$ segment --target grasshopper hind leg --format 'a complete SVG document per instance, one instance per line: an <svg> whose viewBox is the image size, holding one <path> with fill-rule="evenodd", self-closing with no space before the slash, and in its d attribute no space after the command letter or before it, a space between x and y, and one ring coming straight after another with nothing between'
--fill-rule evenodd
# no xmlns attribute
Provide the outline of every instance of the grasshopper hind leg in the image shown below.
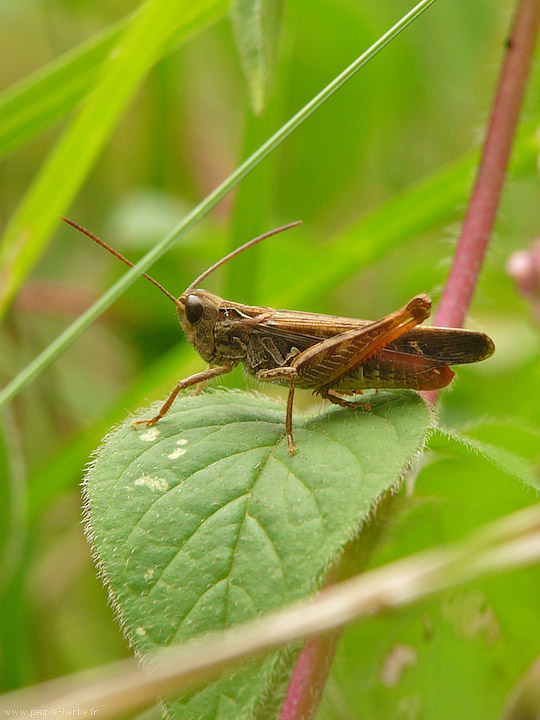
<svg viewBox="0 0 540 720"><path fill-rule="evenodd" d="M289 454L295 454L296 450L293 439L292 426L292 416L294 397L294 393L296 384L297 372L296 368L287 366L267 370L259 371L256 376L258 380L265 381L275 381L284 380L289 382L289 391L287 400L286 417L286 432Z"/></svg>
<svg viewBox="0 0 540 720"><path fill-rule="evenodd" d="M372 407L369 403L363 400L348 400L342 397L342 394L352 395L357 394L353 391L344 391L343 393L339 393L330 389L324 389L319 393L323 399L325 399L341 407L352 409L361 408L367 411L371 411Z"/></svg>

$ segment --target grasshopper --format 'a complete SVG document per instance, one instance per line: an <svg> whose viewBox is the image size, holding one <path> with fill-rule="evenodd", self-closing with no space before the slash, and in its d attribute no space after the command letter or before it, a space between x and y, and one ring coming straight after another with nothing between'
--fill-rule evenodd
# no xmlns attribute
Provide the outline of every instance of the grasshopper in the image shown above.
<svg viewBox="0 0 540 720"><path fill-rule="evenodd" d="M351 408L361 406L370 409L363 401L346 399L367 389L411 388L417 390L436 390L448 385L455 374L450 365L478 362L491 356L495 348L492 340L484 333L462 329L419 326L430 315L431 299L426 293L416 295L403 307L375 322L338 316L251 306L227 300L197 287L205 278L230 259L262 240L299 224L295 222L273 230L251 240L227 255L204 272L177 298L147 274L143 275L174 302L185 336L210 367L180 381L155 416L148 420L134 422L133 426L155 424L165 416L180 391L196 384L198 393L209 380L229 372L241 362L249 374L261 381L273 382L289 386L285 426L289 452L294 453L292 414L295 388L306 388L335 404ZM88 231L72 221L62 217L69 224L95 241L132 268L133 263Z"/></svg>

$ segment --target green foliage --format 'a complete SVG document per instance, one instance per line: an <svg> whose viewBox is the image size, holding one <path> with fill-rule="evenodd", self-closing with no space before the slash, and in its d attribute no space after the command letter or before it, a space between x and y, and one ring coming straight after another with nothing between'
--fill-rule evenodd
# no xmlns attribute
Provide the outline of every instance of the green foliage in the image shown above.
<svg viewBox="0 0 540 720"><path fill-rule="evenodd" d="M283 0L235 0L232 11L232 18L235 30L238 47L244 69L249 85L252 106L254 112L257 116L263 111L270 86L275 67L276 48L283 8Z"/></svg>
<svg viewBox="0 0 540 720"><path fill-rule="evenodd" d="M148 71L170 47L171 39L182 26L185 35L193 32L193 22L197 17L200 25L207 21L207 6L218 6L220 0L200 0L196 3L173 0L150 0L127 26L111 53L104 60L95 84L90 86L87 100L74 122L58 143L41 172L34 181L6 229L0 244L0 264L3 281L0 293L0 315L4 312L11 299L39 255L58 221L58 217L70 203L127 105Z"/></svg>
<svg viewBox="0 0 540 720"><path fill-rule="evenodd" d="M125 30L136 18L137 12L135 16L124 19L52 62L26 79L0 94L0 157L17 149L63 118L77 106L91 90L102 64ZM183 18L179 27L175 26L171 36L164 46L164 51L171 50L189 38L191 32L195 32L208 23L219 18L225 11L227 3L196 3L193 14Z"/></svg>
<svg viewBox="0 0 540 720"><path fill-rule="evenodd" d="M13 437L14 431L12 421L6 416L0 427L0 476L2 480L0 488L0 598L4 594L6 586L11 581L13 572L20 558L24 543L26 512L26 487L23 464L16 438Z"/></svg>
<svg viewBox="0 0 540 720"><path fill-rule="evenodd" d="M536 636L540 629L536 605L540 572L535 568L513 572L511 576L492 577L446 593L415 608L350 629L344 636L334 667L334 686L329 688L325 717L339 717L336 707L347 707L350 714L377 720L398 720L406 712L416 712L420 717L446 719L498 718L507 697L522 672L537 654ZM491 459L478 452L475 458L439 456L421 471L415 483L415 494L405 506L377 560L381 564L418 550L463 539L474 528L530 504L536 496L515 480L510 481L506 469L498 469Z"/></svg>
<svg viewBox="0 0 540 720"><path fill-rule="evenodd" d="M410 2L360 3L355 0L301 0L287 4L277 44L277 24L265 27L265 6L278 14L279 3L236 3L253 14L232 33L225 0L184 3L151 0L136 7L118 0L103 4L74 0L68 3L7 3L1 8L0 119L2 221L5 241L0 252L0 293L15 299L0 328L0 385L7 384L126 269L65 227L50 242L58 213L68 213L136 262L164 236L164 208L174 208L166 228L184 220L213 188L410 8ZM436 3L245 178L225 200L149 271L172 292L179 293L206 267L248 238L294 219L305 223L291 235L274 238L209 278L207 288L237 301L376 319L425 290L438 301L478 160L476 141L487 114L508 28L508 10L488 1ZM4 593L0 600L0 683L5 690L114 660L131 652L116 627L80 529L80 481L87 458L111 426L204 366L179 331L173 306L143 281L118 298L113 310L65 352L72 334L50 368L35 367L32 384L14 400L0 427L0 555ZM495 339L497 354L479 367L462 367L440 402L441 428L431 432L417 475L393 502L379 546L360 538L359 549L376 566L420 550L459 540L486 522L537 501L540 427L540 357L538 329L504 269L511 252L528 246L540 226L537 123L540 116L540 75L534 74L492 245L471 309L468 327L484 330ZM175 403L175 423L190 403L212 403L189 437L205 434L210 412L227 416L227 397L242 404L237 413L267 415L263 440L272 447L253 449L227 462L230 446L255 440L223 427L198 445L219 454L230 472L221 479L204 470L187 476L160 500L150 487L132 484L131 503L107 503L112 487L95 481L89 489L104 506L94 515L96 548L102 542L104 566L115 558L112 539L134 551L134 564L118 562L109 577L132 641L140 647L174 637L175 623L164 584L158 585L164 620L154 635L137 635L149 606L142 567L161 567L177 546L158 543L161 534L189 533L188 524L247 486L245 499L264 514L283 546L279 558L288 559L288 584L276 590L277 555L243 544L235 578L255 586L256 605L240 602L247 616L313 590L324 571L383 490L393 483L421 440L419 425L395 457L389 447L381 465L391 467L379 486L338 470L366 466L325 435L333 459L308 477L311 490L287 506L274 488L299 487L296 478L321 463L320 437L295 420L299 455L289 459L283 441L284 407L236 394L213 393ZM538 652L538 571L531 569L473 584L416 607L367 621L345 632L319 719L427 717L497 720L512 688ZM288 671L295 651L244 669L246 707L259 702L258 715L273 717L283 691L273 663ZM367 432L382 416L332 410L314 424L334 431L380 459L384 443ZM230 538L240 523L232 523L198 547L209 583L231 552ZM170 416L141 460L152 477L152 457L182 466L189 453L168 459L178 447ZM248 473L256 457L280 457L291 472L262 487L265 476ZM172 563L170 589L181 608L202 588ZM141 448L140 432L121 425L114 436L121 445L114 462ZM172 501L159 516L152 513L186 487L196 512L181 517ZM266 103L259 117L252 114L234 40L249 62L252 105ZM223 603L196 619L200 630L225 625ZM320 410L309 393L297 391L296 404L309 416ZM191 707L216 702L216 684L190 698ZM313 498L320 498L332 530L318 530ZM281 521L288 514L313 520L308 527ZM246 386L239 372L223 380L236 388ZM404 408L400 395L387 406L398 417ZM143 213L148 237L132 229ZM301 545L286 538L305 529ZM269 683L275 689L261 700L260 689ZM236 714L223 698L220 713ZM267 385L263 390L274 397L282 391ZM408 400L412 414L424 409ZM178 638L191 632L184 622Z"/></svg>
<svg viewBox="0 0 540 720"><path fill-rule="evenodd" d="M439 428L432 435L429 442L429 448L463 457L481 457L483 461L491 464L501 471L520 480L525 484L540 491L540 479L534 471L529 462L525 458L502 447L470 436L471 430L460 433ZM475 429L481 431L481 425ZM498 438L500 443L503 438Z"/></svg>
<svg viewBox="0 0 540 720"><path fill-rule="evenodd" d="M284 434L284 408L274 402L238 392L213 392L184 397L158 426L134 430L128 421L108 435L86 479L87 529L122 624L132 644L142 653L242 622L315 591L340 552L372 514L383 494L398 485L405 469L420 449L431 418L419 395L406 391L394 394L380 393L372 399L372 412L331 408L327 413L295 422L296 455L289 455ZM282 671L291 662L291 650L283 650L172 705L174 718L248 718L271 697L283 692Z"/></svg>

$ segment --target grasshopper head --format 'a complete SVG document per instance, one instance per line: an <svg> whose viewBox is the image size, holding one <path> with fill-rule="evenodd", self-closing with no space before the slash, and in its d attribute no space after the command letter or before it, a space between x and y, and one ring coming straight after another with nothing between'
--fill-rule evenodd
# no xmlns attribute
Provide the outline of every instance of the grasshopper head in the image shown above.
<svg viewBox="0 0 540 720"><path fill-rule="evenodd" d="M176 301L178 317L183 330L188 340L192 344L203 359L208 362L212 360L214 353L214 331L219 313L219 306L223 302L221 298L205 290L197 289L185 291Z"/></svg>

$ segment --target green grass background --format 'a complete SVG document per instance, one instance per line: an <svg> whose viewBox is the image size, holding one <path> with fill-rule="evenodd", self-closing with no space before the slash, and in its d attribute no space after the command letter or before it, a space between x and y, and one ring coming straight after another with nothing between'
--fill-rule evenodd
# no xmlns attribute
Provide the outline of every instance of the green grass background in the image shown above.
<svg viewBox="0 0 540 720"><path fill-rule="evenodd" d="M0 331L0 381L3 386L125 271L119 262L55 219L57 211L66 213L136 261L253 150L411 7L406 1L370 3L359 0L291 0L286 6L273 85L265 112L254 119L224 2L200 3L200 16L179 29L166 22L149 38L139 12L123 72L97 96L88 93L98 68L138 5L125 1L3 2L0 12L0 224L20 244L32 232L26 258L15 270L22 289L6 311ZM152 276L178 295L202 270L236 245L281 223L302 219L305 225L254 249L210 278L205 286L233 300L376 319L406 302L414 294L426 290L437 301L449 267L507 35L513 3L439 1L332 98L151 269ZM81 531L79 486L86 461L109 426L146 401L163 396L176 381L204 366L183 338L171 303L142 279L8 406L1 419L0 485L0 685L4 691L122 657L129 652L116 626ZM537 330L504 267L511 252L529 245L540 228L536 127L540 114L539 73L534 71L492 244L469 315L468 327L490 333L498 353L482 366L460 369L453 388L444 394L440 418L455 429L490 418L499 421L480 432L535 464L540 415L540 357ZM490 496L488 477L456 458L451 465L421 471L419 489L445 507L494 506L483 517L456 512L444 530L421 519L434 532L392 546L391 557L438 542L455 539L478 523L535 500L518 487L507 505ZM388 709L375 700L368 714L356 678L360 643L376 642L356 630L346 636L321 714L328 718L398 717L399 697ZM76 145L59 157L52 148L72 121L74 108L93 104L104 111ZM525 645L505 673L502 691L485 717L497 717L502 698L536 653L532 635L520 627L514 630ZM427 672L404 698L424 687L429 698L426 717L440 717L448 704ZM521 617L533 617L538 585L525 575ZM451 622L438 605L442 657L452 658ZM495 593L499 617L512 616L513 597L482 588L483 598ZM146 67L141 48L161 59L141 83ZM485 706L473 705L448 717L479 717ZM516 482L493 469L492 488ZM241 371L224 380L233 387L245 386ZM10 260L0 253L0 285L14 277L1 274ZM310 393L297 393L300 408L314 405ZM154 12L173 12L173 3L154 3ZM388 638L388 628L374 625L373 634ZM405 634L420 632L412 619ZM480 473L485 493L474 485ZM50 182L38 185L46 171Z"/></svg>

